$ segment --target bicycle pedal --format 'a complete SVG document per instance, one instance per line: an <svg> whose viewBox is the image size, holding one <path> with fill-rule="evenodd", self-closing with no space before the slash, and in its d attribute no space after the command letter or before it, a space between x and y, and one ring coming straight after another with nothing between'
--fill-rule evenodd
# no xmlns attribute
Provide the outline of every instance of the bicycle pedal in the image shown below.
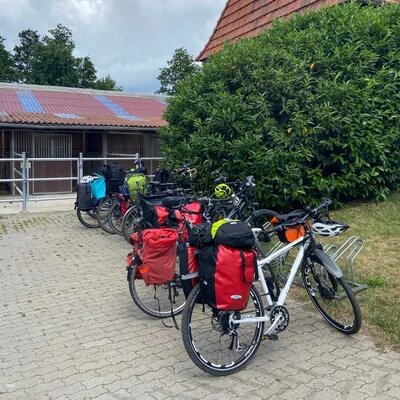
<svg viewBox="0 0 400 400"><path fill-rule="evenodd" d="M275 341L278 340L278 335L276 334L267 334L263 336L263 340L271 340Z"/></svg>

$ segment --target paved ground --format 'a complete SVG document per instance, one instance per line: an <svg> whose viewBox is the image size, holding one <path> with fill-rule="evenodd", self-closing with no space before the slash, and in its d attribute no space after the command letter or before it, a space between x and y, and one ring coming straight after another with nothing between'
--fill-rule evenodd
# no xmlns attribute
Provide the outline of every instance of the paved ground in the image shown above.
<svg viewBox="0 0 400 400"><path fill-rule="evenodd" d="M32 212L43 212L66 211L70 210L74 201L76 194L72 193L67 194L51 195L31 195L27 204L27 211ZM21 213L22 209L21 196L0 195L0 215ZM53 199L57 197L57 201ZM14 202L10 202L11 199ZM43 200L48 199L50 200Z"/></svg>
<svg viewBox="0 0 400 400"><path fill-rule="evenodd" d="M328 327L316 313L305 311L300 304L290 302L291 324L277 342L263 342L256 356L246 369L232 376L221 378L214 378L200 371L186 356L178 330L163 327L160 321L146 317L131 302L125 278L124 260L129 246L119 237L107 235L99 230L89 230L80 225L73 212L60 212L51 214L26 214L4 215L0 217L0 399L137 399L256 399L265 398L284 399L400 399L400 354L379 351L363 333L348 338Z"/></svg>

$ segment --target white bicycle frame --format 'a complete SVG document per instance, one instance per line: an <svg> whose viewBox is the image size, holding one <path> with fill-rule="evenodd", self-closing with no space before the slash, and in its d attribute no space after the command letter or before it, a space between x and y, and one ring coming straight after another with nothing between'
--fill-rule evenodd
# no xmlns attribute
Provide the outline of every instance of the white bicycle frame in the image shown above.
<svg viewBox="0 0 400 400"><path fill-rule="evenodd" d="M288 293L304 257L305 252L308 247L310 242L303 236L293 242L288 244L274 252L268 256L258 261L257 264L259 279L263 291L263 295L266 299L266 307L264 310L269 306L284 306ZM273 302L268 289L262 268L275 259L286 253L299 244L299 250L291 269L285 285L281 291L277 302ZM234 315L233 312L230 316L230 324L252 324L262 322L272 322L269 313L261 317L256 317L253 315L240 314L240 319L234 319ZM278 316L271 325L265 332L264 335L267 335L273 332L275 328L281 321L282 316L279 313ZM255 234L262 229L253 229Z"/></svg>

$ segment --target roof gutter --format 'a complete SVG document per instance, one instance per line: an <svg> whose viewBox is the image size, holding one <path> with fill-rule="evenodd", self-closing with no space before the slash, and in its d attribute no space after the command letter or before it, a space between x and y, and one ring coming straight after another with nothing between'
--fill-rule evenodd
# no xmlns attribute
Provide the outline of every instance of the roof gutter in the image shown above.
<svg viewBox="0 0 400 400"><path fill-rule="evenodd" d="M61 130L59 129L78 130L106 130L131 131L156 131L162 127L143 127L121 126L104 126L70 125L51 125L43 124L45 125L32 124L20 123L22 124L14 123L6 123L0 122L0 128L14 128L21 129L25 128L42 129L54 129Z"/></svg>

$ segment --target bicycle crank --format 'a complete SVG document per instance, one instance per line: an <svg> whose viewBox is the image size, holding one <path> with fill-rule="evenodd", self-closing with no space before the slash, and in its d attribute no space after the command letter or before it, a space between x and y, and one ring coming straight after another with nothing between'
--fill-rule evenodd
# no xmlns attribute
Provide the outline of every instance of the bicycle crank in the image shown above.
<svg viewBox="0 0 400 400"><path fill-rule="evenodd" d="M275 327L276 331L280 332L285 330L289 324L289 319L290 321L288 310L283 306L277 306L273 307L270 313L270 320L272 325L278 317L280 320Z"/></svg>

